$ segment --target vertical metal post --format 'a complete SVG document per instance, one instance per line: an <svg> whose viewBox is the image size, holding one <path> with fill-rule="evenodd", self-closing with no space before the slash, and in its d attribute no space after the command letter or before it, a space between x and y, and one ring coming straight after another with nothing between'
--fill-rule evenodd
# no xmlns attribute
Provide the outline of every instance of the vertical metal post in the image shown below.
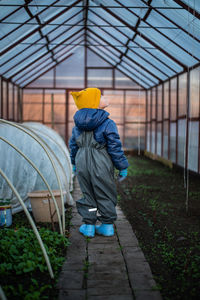
<svg viewBox="0 0 200 300"><path fill-rule="evenodd" d="M55 94L51 93L51 119L52 127L54 130L54 95Z"/></svg>
<svg viewBox="0 0 200 300"><path fill-rule="evenodd" d="M24 90L22 89L20 89L21 93L20 91L20 115L21 113L20 118L21 122L23 122L23 100Z"/></svg>
<svg viewBox="0 0 200 300"><path fill-rule="evenodd" d="M6 82L6 118L5 119L9 120L9 84L7 80Z"/></svg>
<svg viewBox="0 0 200 300"><path fill-rule="evenodd" d="M198 68L199 70L199 81L198 79L199 85L199 122L198 120L199 124L199 130L198 145L198 171L200 174L200 67Z"/></svg>
<svg viewBox="0 0 200 300"><path fill-rule="evenodd" d="M176 165L178 161L178 123L179 107L179 77L177 76L176 92Z"/></svg>
<svg viewBox="0 0 200 300"><path fill-rule="evenodd" d="M168 158L170 161L170 141L171 125L170 127L171 123L171 80L169 81L168 90L168 95L169 99L168 104L168 113L169 111L168 116Z"/></svg>
<svg viewBox="0 0 200 300"><path fill-rule="evenodd" d="M15 103L14 99L15 101L14 96L14 84L12 84L12 114L13 118L12 118L14 122L15 118Z"/></svg>
<svg viewBox="0 0 200 300"><path fill-rule="evenodd" d="M162 107L162 120L161 127L162 125L161 130L161 155L163 158L164 154L164 84L162 84L162 105L161 103Z"/></svg>
<svg viewBox="0 0 200 300"><path fill-rule="evenodd" d="M149 99L148 98L148 93L146 89L145 94L145 108L146 106L145 115L145 150L147 150L147 123L148 119L147 121L148 111L148 103Z"/></svg>
<svg viewBox="0 0 200 300"><path fill-rule="evenodd" d="M54 67L53 70L53 87L56 88L56 67Z"/></svg>
<svg viewBox="0 0 200 300"><path fill-rule="evenodd" d="M187 109L186 113L187 117L186 122L186 143L185 160L185 168L188 169L188 145L189 137L188 133L189 125L189 113L190 97L190 72L188 69L187 76L187 90L186 107L186 111Z"/></svg>
<svg viewBox="0 0 200 300"><path fill-rule="evenodd" d="M158 125L157 127L158 121L158 86L156 86L155 89L155 154L157 154L157 129Z"/></svg>
<svg viewBox="0 0 200 300"><path fill-rule="evenodd" d="M69 97L68 90L65 90L65 97L66 101L65 112L65 134L66 144L68 147L69 133Z"/></svg>
<svg viewBox="0 0 200 300"><path fill-rule="evenodd" d="M1 115L0 113L1 117L2 119L3 117L3 100L4 102L3 95L4 97L3 90L3 79L1 76L1 105L0 103L1 107Z"/></svg>
<svg viewBox="0 0 200 300"><path fill-rule="evenodd" d="M113 68L112 71L112 88L115 89L115 68Z"/></svg>
<svg viewBox="0 0 200 300"><path fill-rule="evenodd" d="M126 92L124 89L123 94L123 137L122 142L123 140L123 147L125 144L125 130L126 116L125 118L126 110Z"/></svg>
<svg viewBox="0 0 200 300"><path fill-rule="evenodd" d="M150 91L150 153L152 150L152 88Z"/></svg>
<svg viewBox="0 0 200 300"><path fill-rule="evenodd" d="M42 122L44 125L45 121L44 123L45 115L45 89L42 89Z"/></svg>

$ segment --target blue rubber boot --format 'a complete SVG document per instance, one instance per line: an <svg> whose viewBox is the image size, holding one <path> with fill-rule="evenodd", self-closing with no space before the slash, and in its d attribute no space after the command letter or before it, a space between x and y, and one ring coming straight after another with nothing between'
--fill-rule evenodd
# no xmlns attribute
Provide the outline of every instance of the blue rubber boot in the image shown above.
<svg viewBox="0 0 200 300"><path fill-rule="evenodd" d="M95 225L89 224L84 224L80 226L79 231L81 233L85 236L88 237L94 237L95 235Z"/></svg>
<svg viewBox="0 0 200 300"><path fill-rule="evenodd" d="M96 225L95 228L96 233L100 235L107 236L113 236L114 234L114 228L113 224L103 224L99 225Z"/></svg>

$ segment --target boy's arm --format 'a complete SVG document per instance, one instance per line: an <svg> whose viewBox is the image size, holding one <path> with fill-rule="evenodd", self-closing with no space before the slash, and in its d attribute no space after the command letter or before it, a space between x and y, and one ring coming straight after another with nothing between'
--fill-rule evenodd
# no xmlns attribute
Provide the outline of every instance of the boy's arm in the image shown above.
<svg viewBox="0 0 200 300"><path fill-rule="evenodd" d="M117 127L114 121L110 119L106 127L104 134L107 141L107 150L111 158L116 169L121 170L126 169L129 165L124 153L118 132Z"/></svg>
<svg viewBox="0 0 200 300"><path fill-rule="evenodd" d="M75 132L74 134L75 126L72 131L72 135L69 142L70 154L71 161L72 165L75 165L75 157L77 152L79 148L76 142L75 137Z"/></svg>

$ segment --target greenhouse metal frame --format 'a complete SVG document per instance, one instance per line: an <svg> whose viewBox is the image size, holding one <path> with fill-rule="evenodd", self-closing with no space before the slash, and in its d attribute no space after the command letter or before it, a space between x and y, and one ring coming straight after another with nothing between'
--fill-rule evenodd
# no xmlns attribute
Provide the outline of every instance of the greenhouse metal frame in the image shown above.
<svg viewBox="0 0 200 300"><path fill-rule="evenodd" d="M193 0L160 0L138 0L132 1L112 0L108 1L102 0L54 1L20 0L17 5L15 1L1 1L1 64L0 68L1 80L1 118L16 122L31 121L38 121L51 126L53 121L45 122L46 93L51 93L51 102L54 103L54 94L50 91L62 91L65 98L65 118L61 121L55 121L55 125L65 126L65 141L68 142L73 121L71 116L69 91L78 90L91 86L92 79L96 73L101 77L107 76L102 85L96 81L94 85L101 89L102 93L119 91L122 99L121 104L122 118L116 122L121 127L123 146L127 148L126 128L129 124L138 127L137 145L133 143L132 148L140 148L171 161L176 164L196 172L200 174L200 42L200 2ZM59 66L73 58L78 50L83 53L83 60L81 85L77 79L77 86L66 81L61 84ZM41 92L41 118L36 119L24 118L24 109L26 109L26 94L32 91ZM127 97L131 92L145 107L144 117L128 120L127 113L131 102L127 105ZM47 85L37 85L38 81L50 71L52 75ZM91 53L106 63L103 65L90 65ZM128 85L119 84L119 76L127 78ZM141 104L134 102L134 106Z"/></svg>

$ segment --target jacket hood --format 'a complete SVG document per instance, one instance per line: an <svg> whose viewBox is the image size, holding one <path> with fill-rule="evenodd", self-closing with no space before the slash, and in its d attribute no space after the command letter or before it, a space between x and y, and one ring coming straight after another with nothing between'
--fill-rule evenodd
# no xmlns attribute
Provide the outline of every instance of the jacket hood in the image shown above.
<svg viewBox="0 0 200 300"><path fill-rule="evenodd" d="M74 120L75 124L80 130L89 131L93 130L98 127L108 118L109 114L107 111L101 109L97 109L83 108L76 112L74 116Z"/></svg>

